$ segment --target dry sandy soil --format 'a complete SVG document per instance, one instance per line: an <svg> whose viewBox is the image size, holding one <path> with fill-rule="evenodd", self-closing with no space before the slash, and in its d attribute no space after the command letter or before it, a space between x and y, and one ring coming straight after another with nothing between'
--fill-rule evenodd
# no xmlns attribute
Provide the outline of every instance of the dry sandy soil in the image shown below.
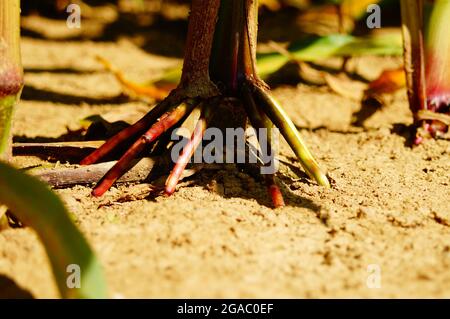
<svg viewBox="0 0 450 319"><path fill-rule="evenodd" d="M90 188L81 186L57 190L97 253L104 267L111 297L411 297L450 297L450 144L448 140L429 141L413 149L406 146L407 126L411 121L404 90L395 94L387 105L368 119L362 127L352 126L352 115L360 110L361 104L333 93L328 87L294 86L278 86L273 93L284 105L315 155L334 181L333 189L322 189L305 178L288 147L283 143L280 156L282 164L277 177L282 184L287 206L281 209L272 210L264 186L234 167L202 172L182 184L172 197L145 198L151 187L146 184L117 186L100 199L90 197ZM133 121L150 109L147 103L120 98L121 89L114 78L97 63L94 56L101 54L136 81L150 80L167 68L179 64L179 58L158 55L148 47L165 38L153 28L146 33L146 42L131 32L113 39L83 40L77 32L98 32L96 23L86 24L84 31L74 31L65 38L60 35L67 31L62 22L29 16L24 22L28 30L23 40L23 60L26 73L26 87L15 117L15 141L50 141L80 127L80 120L90 115L101 114L111 121L122 119ZM58 297L43 247L31 229L8 229L0 232L0 284L14 296L31 295L36 298ZM352 60L351 64L367 77L374 78L386 67L398 66L401 62L398 58L366 57ZM182 48L183 35L172 30L164 43ZM39 163L39 159L16 157L14 162L21 167ZM373 269L379 270L381 281L378 289L370 285Z"/></svg>

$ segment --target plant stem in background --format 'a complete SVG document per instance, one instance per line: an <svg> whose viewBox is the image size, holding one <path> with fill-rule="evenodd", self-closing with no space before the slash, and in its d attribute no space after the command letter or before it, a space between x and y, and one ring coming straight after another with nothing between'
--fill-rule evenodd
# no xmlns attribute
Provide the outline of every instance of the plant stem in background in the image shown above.
<svg viewBox="0 0 450 319"><path fill-rule="evenodd" d="M444 113L449 113L450 95L450 38L448 34L448 23L450 16L450 0L440 0L432 1L425 0L415 1L401 0L405 56L405 67L409 101L411 110L414 116L414 123L415 131L414 144L420 144L426 136L436 137L448 131L448 126L445 121L439 119L448 116ZM443 113L433 119L429 116L429 112ZM426 19L424 11L431 12L430 17ZM430 6L431 10L427 10L425 4ZM426 37L423 36L426 28ZM427 114L425 118L422 114Z"/></svg>
<svg viewBox="0 0 450 319"><path fill-rule="evenodd" d="M449 33L450 9L450 0L437 0L434 3L427 25L425 53L426 51L426 79L427 109L432 112L450 114L450 37ZM436 136L440 134L448 132L448 125L444 121L432 120L426 122L426 129L432 136Z"/></svg>
<svg viewBox="0 0 450 319"><path fill-rule="evenodd" d="M2 0L0 3L0 159L7 160L11 155L11 145L12 137L11 132L13 112L23 86L23 74L20 55L20 0L10 0L6 1Z"/></svg>
<svg viewBox="0 0 450 319"><path fill-rule="evenodd" d="M450 97L450 36L449 32L450 12L450 0L439 0L435 2L428 25L426 37L426 73L427 93L428 99L441 95L446 95L448 100Z"/></svg>

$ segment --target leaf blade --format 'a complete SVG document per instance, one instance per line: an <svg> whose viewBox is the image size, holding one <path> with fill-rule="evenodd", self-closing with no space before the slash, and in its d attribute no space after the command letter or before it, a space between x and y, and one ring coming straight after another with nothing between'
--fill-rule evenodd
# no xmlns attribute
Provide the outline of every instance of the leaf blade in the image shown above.
<svg viewBox="0 0 450 319"><path fill-rule="evenodd" d="M72 222L61 200L53 193L47 187L44 183L11 167L7 164L0 162L0 202L8 206L21 221L34 229L44 245L62 298L106 298L106 286L100 264L87 242L79 230ZM68 287L66 280L68 275L66 271L68 266L73 264L79 265L81 272L81 287L72 289Z"/></svg>

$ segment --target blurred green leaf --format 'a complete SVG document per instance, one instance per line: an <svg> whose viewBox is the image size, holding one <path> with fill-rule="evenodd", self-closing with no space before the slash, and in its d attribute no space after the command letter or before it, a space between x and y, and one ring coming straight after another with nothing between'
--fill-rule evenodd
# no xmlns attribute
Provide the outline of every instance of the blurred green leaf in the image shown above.
<svg viewBox="0 0 450 319"><path fill-rule="evenodd" d="M290 45L287 49L290 55L301 61L320 61L335 56L387 55L394 55L398 56L403 54L402 37L400 32L393 32L365 37L356 37L351 35L341 34L336 34L320 37L309 37ZM290 60L290 58L278 52L268 52L257 54L257 65L259 74L263 80L277 71ZM181 67L168 70L160 79L152 83L158 87L166 85L169 83L178 83L181 75Z"/></svg>
<svg viewBox="0 0 450 319"><path fill-rule="evenodd" d="M294 43L288 48L289 53L294 57L300 61L317 61L336 56L384 55L400 55L403 53L402 44L402 38L400 33L388 33L386 34L376 35L368 37L358 37L342 34L336 34L320 37L311 37L307 38L302 41ZM258 54L258 70L260 75L263 79L280 69L283 65L289 61L288 56L275 52Z"/></svg>
<svg viewBox="0 0 450 319"><path fill-rule="evenodd" d="M0 161L0 202L6 205L20 221L34 229L45 247L62 298L106 298L106 285L100 264L84 237L74 224L60 199L42 182ZM67 279L71 273L67 270L69 265L79 265L81 288L68 288Z"/></svg>

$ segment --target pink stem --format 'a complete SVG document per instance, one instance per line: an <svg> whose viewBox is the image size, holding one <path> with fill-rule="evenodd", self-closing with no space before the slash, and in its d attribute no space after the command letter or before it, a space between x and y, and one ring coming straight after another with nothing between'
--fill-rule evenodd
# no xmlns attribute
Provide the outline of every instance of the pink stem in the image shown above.
<svg viewBox="0 0 450 319"><path fill-rule="evenodd" d="M156 123L140 138L134 143L120 159L107 173L98 183L92 192L92 195L98 197L103 195L113 185L116 180L122 176L125 172L131 168L133 160L142 152L146 145L148 145L153 142L162 134L176 124L187 113L191 111L193 107L183 104L172 111L164 114L157 123Z"/></svg>
<svg viewBox="0 0 450 319"><path fill-rule="evenodd" d="M283 207L286 205L285 204L282 193L275 181L274 174L269 174L271 175L266 175L266 182L267 188L273 204L275 208Z"/></svg>
<svg viewBox="0 0 450 319"><path fill-rule="evenodd" d="M137 122L133 125L121 131L117 134L109 139L101 146L85 158L79 163L82 165L90 165L98 162L117 148L121 143L126 141L130 139L134 136L144 133L146 129L162 115L164 111L166 111L170 105L166 102L169 100L169 96L166 100L156 105L153 109Z"/></svg>
<svg viewBox="0 0 450 319"><path fill-rule="evenodd" d="M209 116L204 114L208 112L202 112L202 115L197 123L193 133L190 140L185 146L174 167L166 182L165 193L168 195L172 195L175 191L176 187L178 183L181 178L183 172L190 160L198 146L202 140L207 126Z"/></svg>

